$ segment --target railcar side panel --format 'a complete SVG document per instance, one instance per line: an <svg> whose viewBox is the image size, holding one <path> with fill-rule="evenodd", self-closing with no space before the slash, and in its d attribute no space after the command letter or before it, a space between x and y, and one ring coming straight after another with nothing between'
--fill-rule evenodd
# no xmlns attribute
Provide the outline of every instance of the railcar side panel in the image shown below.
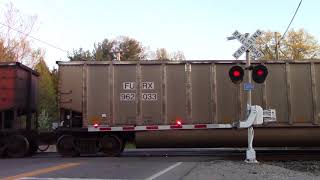
<svg viewBox="0 0 320 180"><path fill-rule="evenodd" d="M313 76L314 82L313 89L314 95L314 121L315 119L314 124L319 124L320 122L320 77L320 63L316 63L318 64L314 64L314 72Z"/></svg>
<svg viewBox="0 0 320 180"><path fill-rule="evenodd" d="M290 68L291 98L291 114L292 120L294 124L305 123L312 124L313 120L312 94L311 81L311 68L310 63L304 64L299 64L289 64Z"/></svg>
<svg viewBox="0 0 320 180"><path fill-rule="evenodd" d="M192 117L193 123L202 124L209 124L214 123L213 120L213 116L212 112L213 108L213 105L211 101L211 97L213 92L210 87L211 82L210 82L212 78L211 77L212 75L210 70L211 66L207 64L195 64L191 66L191 74L192 78L191 81L192 89L191 87L192 97L192 102L191 106L192 112Z"/></svg>
<svg viewBox="0 0 320 180"><path fill-rule="evenodd" d="M137 102L138 100L136 96L137 96L136 70L137 66L135 65L115 65L114 68L114 87L113 85L114 91L113 97L114 99L114 125L131 125L136 123L137 111Z"/></svg>
<svg viewBox="0 0 320 180"><path fill-rule="evenodd" d="M175 124L177 120L183 120L185 123L190 123L185 121L189 121L187 120L186 105L186 81L185 64L177 64L179 65L173 64L175 65L168 65L167 67L166 90L167 95L166 100L167 100L166 104L167 116L167 120L166 124Z"/></svg>
<svg viewBox="0 0 320 180"><path fill-rule="evenodd" d="M137 104L141 108L141 112L140 113L138 108L138 113L140 114L141 113L141 121L136 122L137 125L158 125L163 123L164 121L160 120L164 117L161 112L162 112L162 104L163 98L162 100L163 95L162 88L162 67L158 65L141 65L141 70L140 93L139 91L141 101L141 105Z"/></svg>
<svg viewBox="0 0 320 180"><path fill-rule="evenodd" d="M170 125L175 124L177 120L181 120L184 124L227 124L235 122L245 117L246 101L246 93L242 84L233 84L230 80L228 74L229 69L234 63L208 61L202 62L191 61L174 63L170 62L129 62L98 62L78 62L78 64L60 63L60 107L83 113L85 107L89 126L96 123L111 126L123 126L128 125L132 126L147 125ZM289 125L314 125L319 121L320 103L320 81L318 77L320 73L320 62L267 62L263 63L268 67L269 73L265 83L261 84L254 83L254 89L252 93L253 104L259 105L266 109L277 109L277 122L267 126ZM83 91L85 83L87 91ZM244 63L239 63L244 67ZM244 82L247 80L245 75ZM84 127L88 126L84 123Z"/></svg>
<svg viewBox="0 0 320 180"><path fill-rule="evenodd" d="M218 117L217 115L218 123L222 124L226 124L231 123L237 121L240 117L240 112L238 109L240 106L240 101L239 96L241 85L240 83L236 85L231 82L230 81L228 74L229 68L230 68L230 64L216 64L217 77L217 82L216 86L217 90L217 109Z"/></svg>
<svg viewBox="0 0 320 180"><path fill-rule="evenodd" d="M83 74L82 65L74 65L70 66L60 66L59 73L60 75L59 80L59 84L60 108L71 110L78 112L83 112L82 105L83 100L82 93L83 88L82 83L82 78Z"/></svg>
<svg viewBox="0 0 320 180"><path fill-rule="evenodd" d="M279 123L283 123L288 124L289 120L288 113L288 103L287 99L288 99L287 87L286 68L286 64L282 63L284 64L266 64L268 68L269 73L267 78L266 81L266 94L267 98L266 101L266 107L264 108L276 109L277 113L277 122Z"/></svg>
<svg viewBox="0 0 320 180"><path fill-rule="evenodd" d="M88 124L96 124L94 123L103 124L111 124L110 111L110 107L109 82L109 66L107 65L88 65L87 84L87 106L88 110L87 113L88 120ZM99 87L97 87L97 84L99 84Z"/></svg>

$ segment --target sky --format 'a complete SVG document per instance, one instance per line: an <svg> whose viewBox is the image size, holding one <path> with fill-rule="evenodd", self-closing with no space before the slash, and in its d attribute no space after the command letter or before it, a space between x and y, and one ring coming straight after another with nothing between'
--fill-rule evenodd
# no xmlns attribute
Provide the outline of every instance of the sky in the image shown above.
<svg viewBox="0 0 320 180"><path fill-rule="evenodd" d="M113 39L119 36L128 36L137 40L150 49L165 48L170 52L182 50L188 60L234 60L232 55L241 45L237 40L229 41L225 39L236 30L242 33L253 33L258 29L265 31L269 30L283 33L287 27L298 5L301 0L226 0L222 1L206 0L93 0L11 0L14 6L27 16L36 14L37 18L35 28L30 35L54 45L65 51L60 50L31 39L32 46L36 48L40 47L45 50L45 59L50 68L55 67L55 62L68 60L66 51L71 52L80 48L92 50L94 43L101 42L104 38ZM320 41L320 25L319 21L320 13L320 0L304 0L290 28L298 29L303 28ZM9 0L0 0L0 10L3 12ZM245 59L244 55L239 59Z"/></svg>

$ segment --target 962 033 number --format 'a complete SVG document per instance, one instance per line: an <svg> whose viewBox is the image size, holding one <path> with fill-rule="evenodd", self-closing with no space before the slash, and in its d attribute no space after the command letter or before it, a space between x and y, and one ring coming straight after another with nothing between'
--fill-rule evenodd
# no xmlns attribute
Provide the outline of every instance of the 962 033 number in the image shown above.
<svg viewBox="0 0 320 180"><path fill-rule="evenodd" d="M142 93L142 100L145 101L157 101L157 93Z"/></svg>

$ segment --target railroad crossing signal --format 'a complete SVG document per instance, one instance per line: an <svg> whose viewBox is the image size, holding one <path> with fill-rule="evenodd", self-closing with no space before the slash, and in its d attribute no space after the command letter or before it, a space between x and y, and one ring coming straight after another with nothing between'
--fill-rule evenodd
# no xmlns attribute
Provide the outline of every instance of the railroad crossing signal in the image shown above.
<svg viewBox="0 0 320 180"><path fill-rule="evenodd" d="M242 35L241 33L236 30L229 39L236 39L243 44L242 45L242 46L232 54L235 59L238 59L242 54L248 50L252 53L255 58L260 58L264 55L263 54L255 45L256 39L262 35L262 31L258 30L252 35L250 37L246 37L246 35Z"/></svg>

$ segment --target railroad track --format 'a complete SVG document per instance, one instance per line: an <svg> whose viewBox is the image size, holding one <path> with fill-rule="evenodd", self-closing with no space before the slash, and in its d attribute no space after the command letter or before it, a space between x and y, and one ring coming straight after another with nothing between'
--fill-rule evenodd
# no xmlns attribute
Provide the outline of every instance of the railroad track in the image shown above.
<svg viewBox="0 0 320 180"><path fill-rule="evenodd" d="M121 158L140 157L168 157L166 158L175 157L212 157L212 159L238 160L242 160L245 158L246 148L236 149L223 149L201 148L184 148L182 149L131 149L125 150L121 157ZM302 160L320 160L320 149L256 149L257 159L261 161L279 161ZM59 158L61 157L58 153L54 152L40 152L35 155L31 158ZM81 157L105 157L99 154L97 155L85 155Z"/></svg>

